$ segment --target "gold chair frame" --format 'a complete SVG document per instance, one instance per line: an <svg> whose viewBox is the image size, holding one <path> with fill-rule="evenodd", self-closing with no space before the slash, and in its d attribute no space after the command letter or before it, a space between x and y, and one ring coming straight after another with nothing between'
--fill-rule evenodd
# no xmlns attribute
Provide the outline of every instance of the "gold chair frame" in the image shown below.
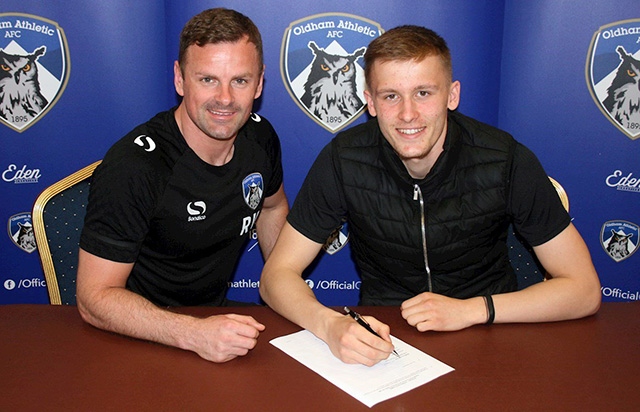
<svg viewBox="0 0 640 412"><path fill-rule="evenodd" d="M79 170L46 188L38 197L35 201L32 216L34 234L43 269L51 305L61 305L62 303L56 272L49 246L44 219L44 210L47 203L55 196L61 192L90 177L93 173L95 169L101 162L101 159Z"/></svg>

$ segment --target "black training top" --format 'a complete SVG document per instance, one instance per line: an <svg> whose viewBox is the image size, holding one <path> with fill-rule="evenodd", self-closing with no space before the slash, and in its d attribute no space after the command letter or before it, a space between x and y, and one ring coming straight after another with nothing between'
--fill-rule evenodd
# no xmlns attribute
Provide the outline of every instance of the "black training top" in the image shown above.
<svg viewBox="0 0 640 412"><path fill-rule="evenodd" d="M90 253L109 260L135 264L127 283L127 288L162 306L223 305L228 282L233 273L243 246L251 234L265 198L277 192L283 181L279 138L267 120L253 113L237 136L232 160L223 166L213 166L203 161L189 148L176 123L173 110L159 114L146 123L137 127L114 145L94 173L87 212L80 247Z"/></svg>

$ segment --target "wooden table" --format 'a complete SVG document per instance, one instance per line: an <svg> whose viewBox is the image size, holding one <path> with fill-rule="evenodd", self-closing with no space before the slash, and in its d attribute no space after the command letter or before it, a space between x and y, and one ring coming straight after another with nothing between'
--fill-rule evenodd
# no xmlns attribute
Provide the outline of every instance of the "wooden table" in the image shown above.
<svg viewBox="0 0 640 412"><path fill-rule="evenodd" d="M371 410L270 344L270 339L301 329L265 307L232 308L235 313L250 314L267 326L256 348L246 356L223 364L210 363L190 352L107 333L82 322L75 307L39 305L0 305L0 411L11 411L357 411ZM357 312L373 315L391 326L392 334L455 368L452 372L409 392L374 406L373 411L456 411L460 410L531 411L597 411L640 410L640 302L627 303L605 303L597 315L582 320L555 323L476 326L459 332L419 333L405 323L396 307L360 307ZM182 308L182 312L201 316L229 312L229 308Z"/></svg>

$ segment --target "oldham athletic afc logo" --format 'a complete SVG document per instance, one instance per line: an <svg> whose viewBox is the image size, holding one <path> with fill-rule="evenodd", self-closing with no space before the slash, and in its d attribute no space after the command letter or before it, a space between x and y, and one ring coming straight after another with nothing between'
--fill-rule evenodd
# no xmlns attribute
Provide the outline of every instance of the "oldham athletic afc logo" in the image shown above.
<svg viewBox="0 0 640 412"><path fill-rule="evenodd" d="M592 97L608 120L629 137L634 140L640 137L640 18L613 23L602 27L595 33L590 48L586 68L587 81Z"/></svg>
<svg viewBox="0 0 640 412"><path fill-rule="evenodd" d="M607 221L602 227L600 237L600 241L603 248L610 258L617 262L619 262L628 258L635 253L638 248L638 239L640 228L636 224L626 221Z"/></svg>
<svg viewBox="0 0 640 412"><path fill-rule="evenodd" d="M26 212L14 215L9 218L7 227L9 236L15 245L27 253L31 253L37 249L31 218L31 213Z"/></svg>
<svg viewBox="0 0 640 412"><path fill-rule="evenodd" d="M379 24L357 16L338 13L328 13L311 16L294 22L285 31L281 53L281 71L284 82L291 96L301 109L312 119L330 132L336 132L349 124L362 114L366 105L364 94L365 83L363 65L363 58L367 45L383 32Z"/></svg>
<svg viewBox="0 0 640 412"><path fill-rule="evenodd" d="M262 175L256 172L251 174L244 178L242 183L243 195L244 199L246 203L250 208L255 210L259 205L263 195L264 187Z"/></svg>
<svg viewBox="0 0 640 412"><path fill-rule="evenodd" d="M54 106L66 87L69 75L69 62L67 42L63 31L55 22L33 15L17 13L0 13L0 122L18 132L22 132L34 124Z"/></svg>

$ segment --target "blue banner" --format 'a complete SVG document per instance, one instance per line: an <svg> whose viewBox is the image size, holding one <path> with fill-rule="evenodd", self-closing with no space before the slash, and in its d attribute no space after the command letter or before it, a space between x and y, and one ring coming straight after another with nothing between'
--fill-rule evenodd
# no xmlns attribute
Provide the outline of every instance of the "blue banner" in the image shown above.
<svg viewBox="0 0 640 412"><path fill-rule="evenodd" d="M173 61L177 58L179 33L187 20L204 9L219 6L233 8L251 17L263 34L266 67L264 92L253 108L275 126L282 143L285 189L290 202L294 199L311 164L323 146L340 131L368 119L363 102L363 48L383 31L402 24L426 25L443 36L451 48L455 79L462 81L460 112L508 131L537 154L549 175L561 183L569 196L573 222L584 237L601 278L604 300L637 300L640 289L640 253L636 253L640 220L640 114L638 110L640 67L640 8L635 0L581 2L515 1L414 0L353 2L215 0L171 1L153 0L96 2L84 0L68 0L63 3L28 0L4 0L0 6L0 57L15 63L3 65L3 72L21 69L20 77L30 76L32 90L4 84L0 73L0 194L0 217L8 229L0 241L0 303L49 303L37 248L30 238L32 203L46 187L104 156L107 149L130 129L179 102L173 86ZM327 306L357 303L360 281L351 258L346 227L338 231L308 271L307 283ZM312 80L314 58L322 53L350 62L355 90L347 114L313 106L304 82ZM258 283L263 262L256 239L249 240L229 290L230 299L259 302Z"/></svg>

